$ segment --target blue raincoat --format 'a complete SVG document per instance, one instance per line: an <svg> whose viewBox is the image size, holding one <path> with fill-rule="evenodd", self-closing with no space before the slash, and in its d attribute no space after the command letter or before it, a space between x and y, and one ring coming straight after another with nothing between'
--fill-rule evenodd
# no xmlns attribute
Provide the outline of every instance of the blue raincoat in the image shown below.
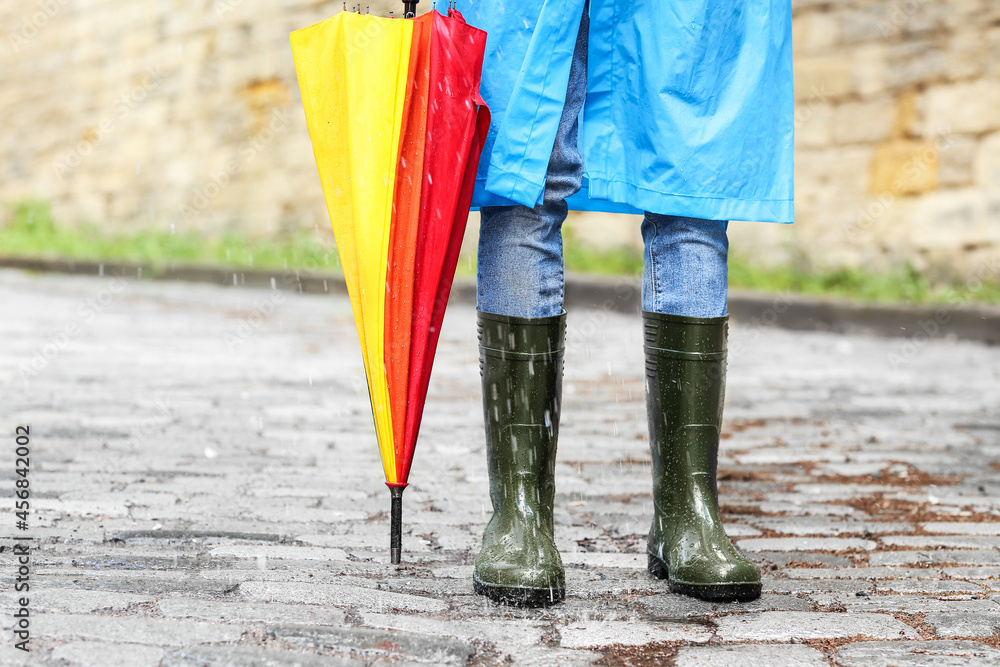
<svg viewBox="0 0 1000 667"><path fill-rule="evenodd" d="M790 0L591 0L586 103L581 114L579 142L586 174L582 191L568 200L571 209L634 213L650 212L708 219L791 222L793 218L793 101ZM584 0L456 0L467 21L488 33L481 92L493 118L478 170L473 206L535 204L542 202L546 170L565 99L571 63Z"/></svg>

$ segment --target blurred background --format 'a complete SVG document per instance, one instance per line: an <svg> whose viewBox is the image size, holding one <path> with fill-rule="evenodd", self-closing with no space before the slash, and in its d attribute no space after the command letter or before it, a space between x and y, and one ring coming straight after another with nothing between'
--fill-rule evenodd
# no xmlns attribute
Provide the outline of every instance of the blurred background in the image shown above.
<svg viewBox="0 0 1000 667"><path fill-rule="evenodd" d="M204 264L249 267L291 267L306 259L337 272L336 253L304 119L288 41L289 33L340 12L343 3L296 0L24 0L0 3L0 227L0 256L127 260L148 264ZM795 225L737 222L731 225L733 286L830 294L872 301L1000 302L1000 3L993 0L793 0L797 115ZM569 270L636 275L642 266L638 218L572 213L565 230ZM477 214L473 214L460 273L474 271ZM401 2L370 2L372 13L401 12Z"/></svg>

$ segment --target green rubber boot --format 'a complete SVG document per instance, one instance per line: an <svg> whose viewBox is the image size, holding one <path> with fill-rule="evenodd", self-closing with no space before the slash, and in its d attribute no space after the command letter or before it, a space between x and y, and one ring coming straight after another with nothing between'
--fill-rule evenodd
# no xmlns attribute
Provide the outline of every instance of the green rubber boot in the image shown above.
<svg viewBox="0 0 1000 667"><path fill-rule="evenodd" d="M669 580L669 591L712 601L749 601L761 594L760 570L736 549L723 529L718 507L717 466L725 384L728 316L712 318L687 317L644 312L647 407L652 456L654 517L647 544L649 571L656 577Z"/></svg>
<svg viewBox="0 0 1000 667"><path fill-rule="evenodd" d="M484 532L483 545L475 561L473 576L475 592L499 602L523 606L541 606L565 599L565 573L553 536L554 473L560 407L565 314L543 318L518 318L479 312L479 339L490 491L494 513Z"/></svg>

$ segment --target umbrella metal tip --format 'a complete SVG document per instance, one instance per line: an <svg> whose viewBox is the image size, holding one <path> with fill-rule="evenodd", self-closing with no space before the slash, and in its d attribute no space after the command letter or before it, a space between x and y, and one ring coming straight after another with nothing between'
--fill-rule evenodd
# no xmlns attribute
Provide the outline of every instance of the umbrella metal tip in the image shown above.
<svg viewBox="0 0 1000 667"><path fill-rule="evenodd" d="M390 527L390 555L392 564L399 564L401 555L401 534L402 494L405 486L390 486L391 498Z"/></svg>

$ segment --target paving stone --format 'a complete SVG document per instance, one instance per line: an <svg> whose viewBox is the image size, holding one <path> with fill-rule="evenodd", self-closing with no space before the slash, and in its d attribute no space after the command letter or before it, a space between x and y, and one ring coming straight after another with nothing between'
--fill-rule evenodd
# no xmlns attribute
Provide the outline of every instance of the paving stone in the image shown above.
<svg viewBox="0 0 1000 667"><path fill-rule="evenodd" d="M287 536L280 533L255 533L239 531L211 530L164 530L130 530L120 531L114 534L114 538L130 544L155 544L165 542L189 542L209 544L228 542L272 542L283 541Z"/></svg>
<svg viewBox="0 0 1000 667"><path fill-rule="evenodd" d="M988 522L984 523L964 522L928 522L921 524L922 529L929 533L938 533L948 535L969 535L1000 536L1000 522Z"/></svg>
<svg viewBox="0 0 1000 667"><path fill-rule="evenodd" d="M889 546L912 547L938 547L952 549L993 549L1000 548L1000 536L992 536L972 535L964 536L930 535L891 535L880 538L882 543Z"/></svg>
<svg viewBox="0 0 1000 667"><path fill-rule="evenodd" d="M210 553L219 556L232 556L240 558L267 559L293 559L297 560L342 561L349 560L346 551L336 548L276 545L239 545L235 544L221 546L213 548Z"/></svg>
<svg viewBox="0 0 1000 667"><path fill-rule="evenodd" d="M830 568L851 566L854 562L848 556L820 552L798 551L779 552L771 551L761 551L755 553L755 558L772 563L780 569L786 568L791 564L795 567L801 567L803 563Z"/></svg>
<svg viewBox="0 0 1000 667"><path fill-rule="evenodd" d="M77 587L86 590L116 592L128 595L153 596L168 594L182 594L201 597L219 597L229 593L236 585L220 580L216 581L193 578L190 573L182 571L101 571L89 570L70 574L45 572L45 582L48 590Z"/></svg>
<svg viewBox="0 0 1000 667"><path fill-rule="evenodd" d="M182 570L192 570L199 567L230 566L230 559L216 559L198 554L181 554L177 553L173 556L141 556L125 554L85 554L75 553L71 555L46 555L39 568L60 568L75 567L84 570L107 571L143 571L147 572L164 571L176 573Z"/></svg>
<svg viewBox="0 0 1000 667"><path fill-rule="evenodd" d="M732 667L737 664L743 667L773 667L779 665L783 667L826 667L828 663L821 651L802 645L791 644L785 645L704 646L685 646L679 650L675 663L676 667Z"/></svg>
<svg viewBox="0 0 1000 667"><path fill-rule="evenodd" d="M70 641L56 646L52 651L52 658L59 660L63 660L72 665L78 665L82 667L159 667L166 651L158 646L145 646L129 643L115 643L100 641Z"/></svg>
<svg viewBox="0 0 1000 667"><path fill-rule="evenodd" d="M756 528L748 525L737 523L729 522L724 524L724 529L729 537L734 538L758 536L762 534L762 532Z"/></svg>
<svg viewBox="0 0 1000 667"><path fill-rule="evenodd" d="M679 621L716 614L766 611L777 610L785 611L798 610L808 610L810 606L809 601L790 595L782 595L765 593L756 600L748 602L708 602L687 596L672 594L656 595L640 598L639 603L651 619L659 621Z"/></svg>
<svg viewBox="0 0 1000 667"><path fill-rule="evenodd" d="M276 624L267 627L267 631L279 639L293 643L300 643L327 649L384 655L397 659L406 659L435 664L464 664L476 651L471 643L456 639L395 630L391 631L352 627L337 628L321 626Z"/></svg>
<svg viewBox="0 0 1000 667"><path fill-rule="evenodd" d="M874 566L883 565L900 565L914 563L951 563L975 565L981 565L1000 564L1000 551L994 550L913 550L911 551L899 551L877 552L869 555L869 563Z"/></svg>
<svg viewBox="0 0 1000 667"><path fill-rule="evenodd" d="M753 525L787 535L804 536L802 535L835 536L846 534L863 534L868 533L875 534L911 532L916 529L911 523L892 522L861 521L850 519L835 519L815 517L806 519L799 517L777 517L775 518L760 518L752 520Z"/></svg>
<svg viewBox="0 0 1000 667"><path fill-rule="evenodd" d="M882 470L889 466L889 462L884 460L867 463L825 463L817 467L825 474L831 474L849 476L862 476L866 475L879 476Z"/></svg>
<svg viewBox="0 0 1000 667"><path fill-rule="evenodd" d="M518 646L508 646L500 647L505 660L509 659L509 663L521 667L548 667L552 665L557 665L561 667L573 667L598 664L605 658L604 654L594 651L554 648L544 644L530 647Z"/></svg>
<svg viewBox="0 0 1000 667"><path fill-rule="evenodd" d="M441 597L466 594L473 590L473 584L471 579L446 579L440 580L427 577L408 577L406 578L386 578L380 581L380 587L385 590L402 593L424 594Z"/></svg>
<svg viewBox="0 0 1000 667"><path fill-rule="evenodd" d="M883 614L862 614L778 611L770 611L757 614L732 615L717 619L717 636L724 641L789 641L809 639L842 638L862 635L876 639L919 638L918 634L913 628L890 616Z"/></svg>
<svg viewBox="0 0 1000 667"><path fill-rule="evenodd" d="M985 566L981 567L973 566L967 566L963 567L945 567L940 569L940 572L949 577L960 579L989 580L988 579L1000 580L1000 567L994 566ZM990 582L983 582L983 585L990 585Z"/></svg>
<svg viewBox="0 0 1000 667"><path fill-rule="evenodd" d="M925 614L924 620L935 628L938 637L981 637L994 636L1000 633L1000 607L994 612L981 611L973 612L958 612L954 611L940 612L930 612Z"/></svg>
<svg viewBox="0 0 1000 667"><path fill-rule="evenodd" d="M436 578L458 579L471 581L473 573L473 565L452 565L454 566L438 567L431 569L431 575Z"/></svg>
<svg viewBox="0 0 1000 667"><path fill-rule="evenodd" d="M926 641L914 642L910 641L890 642L871 641L853 643L838 649L836 656L837 664L846 667L983 667L1000 665L1000 651L980 643L967 641Z"/></svg>
<svg viewBox="0 0 1000 667"><path fill-rule="evenodd" d="M624 579L607 577L603 578L595 577L591 574L586 574L586 579L573 579L570 572L567 572L567 584L573 596L588 599L599 599L611 596L617 596L637 594L642 595L665 593L667 589L666 582L647 576L642 578Z"/></svg>
<svg viewBox="0 0 1000 667"><path fill-rule="evenodd" d="M654 624L637 621L580 621L559 628L561 638L560 645L564 648L581 648L605 646L616 644L634 646L657 642L683 641L692 642L708 642L712 635L708 628L695 624Z"/></svg>
<svg viewBox="0 0 1000 667"><path fill-rule="evenodd" d="M358 606L376 611L388 611L394 609L405 611L441 612L449 608L446 603L433 598L391 592L353 586L343 586L324 584L305 584L293 582L279 583L250 581L239 584L239 593L246 598L274 602L320 604L326 604L342 607Z"/></svg>
<svg viewBox="0 0 1000 667"><path fill-rule="evenodd" d="M313 561L270 560L263 563L268 569L257 569L262 563L255 561L243 561L240 567L204 569L197 572L197 578L216 583L215 586L228 586L231 590L242 581L298 581L316 584L318 578L323 581L330 581L338 577L379 576L386 572L386 568L380 564L355 561L320 563Z"/></svg>
<svg viewBox="0 0 1000 667"><path fill-rule="evenodd" d="M587 552L577 552L573 553L560 553L564 566L581 565L590 568L621 568L646 570L647 564L647 557L646 553L609 553Z"/></svg>
<svg viewBox="0 0 1000 667"><path fill-rule="evenodd" d="M220 648L212 647L199 647L172 651L164 657L161 667L365 667L365 661L342 657L322 656L284 650L259 650L231 647Z"/></svg>
<svg viewBox="0 0 1000 667"><path fill-rule="evenodd" d="M827 604L842 604L849 611L902 611L915 613L922 611L982 611L987 612L1000 611L1000 606L991 600L974 599L967 595L933 597L924 595L871 595L867 597L851 596L841 594L829 599L816 595L817 602Z"/></svg>
<svg viewBox="0 0 1000 667"><path fill-rule="evenodd" d="M167 617L200 619L213 622L236 623L256 622L269 623L278 622L319 625L342 625L345 619L345 611L338 609L332 609L324 606L305 604L260 603L242 601L216 601L172 598L160 600L157 605L162 613Z"/></svg>
<svg viewBox="0 0 1000 667"><path fill-rule="evenodd" d="M873 550L878 546L874 541L856 538L812 537L796 537L794 538L752 538L739 540L738 545L741 549L752 552L767 551L814 551Z"/></svg>
<svg viewBox="0 0 1000 667"><path fill-rule="evenodd" d="M481 640L503 645L534 645L540 643L547 626L527 621L504 619L481 620L477 621L443 620L410 615L366 613L361 614L365 625L386 629L407 631L440 636L452 636L468 640Z"/></svg>
<svg viewBox="0 0 1000 667"><path fill-rule="evenodd" d="M122 642L160 646L182 646L205 643L232 642L239 640L242 633L242 628L229 625L142 617L100 616L90 616L46 613L37 615L34 621L34 631L38 636L77 639L91 639L101 641Z"/></svg>
<svg viewBox="0 0 1000 667"><path fill-rule="evenodd" d="M882 567L855 567L833 568L786 568L781 571L782 576L792 579L820 579L831 578L854 579L898 578L929 579L940 576L937 571L926 568L887 566Z"/></svg>
<svg viewBox="0 0 1000 667"><path fill-rule="evenodd" d="M952 580L922 579L901 579L899 580L879 580L875 582L875 592L880 593L888 592L903 593L919 593L932 594L981 592L985 589L979 585L967 582Z"/></svg>
<svg viewBox="0 0 1000 667"><path fill-rule="evenodd" d="M771 502L808 503L816 503L833 501L854 500L852 499L892 494L896 491L903 491L902 487L894 487L890 485L860 484L800 484L795 487L795 493L781 493L769 494L767 500Z"/></svg>
<svg viewBox="0 0 1000 667"><path fill-rule="evenodd" d="M874 591L874 585L866 579L773 579L764 581L763 590L778 593L790 593L794 595L820 593L844 593L853 595L859 592L866 592L870 593Z"/></svg>
<svg viewBox="0 0 1000 667"><path fill-rule="evenodd" d="M865 515L852 507L845 505L833 505L817 503L809 503L801 502L785 502L781 503L767 502L759 504L760 511L766 513L785 513L790 515L803 516L863 516Z"/></svg>
<svg viewBox="0 0 1000 667"><path fill-rule="evenodd" d="M101 610L116 611L121 611L134 604L152 602L155 598L151 596L139 595L117 592L78 590L66 588L40 588L32 591L30 596L31 610L42 612L64 612L74 614L94 612Z"/></svg>

